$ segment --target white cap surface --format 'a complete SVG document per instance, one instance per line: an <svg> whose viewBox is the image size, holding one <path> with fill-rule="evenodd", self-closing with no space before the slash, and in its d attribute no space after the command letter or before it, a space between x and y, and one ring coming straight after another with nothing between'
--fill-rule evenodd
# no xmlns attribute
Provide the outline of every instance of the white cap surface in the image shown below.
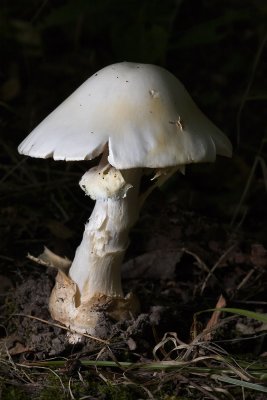
<svg viewBox="0 0 267 400"><path fill-rule="evenodd" d="M154 65L123 62L105 67L91 77L36 127L20 145L18 149L20 153L34 157L46 158L52 157L56 160L79 160L92 159L102 153L107 143L109 148L109 155L108 159L111 165L118 169L126 169L135 167L146 167L157 168L199 162L214 161L217 154L231 157L232 147L230 141L198 108L184 87L175 76L164 69Z"/></svg>

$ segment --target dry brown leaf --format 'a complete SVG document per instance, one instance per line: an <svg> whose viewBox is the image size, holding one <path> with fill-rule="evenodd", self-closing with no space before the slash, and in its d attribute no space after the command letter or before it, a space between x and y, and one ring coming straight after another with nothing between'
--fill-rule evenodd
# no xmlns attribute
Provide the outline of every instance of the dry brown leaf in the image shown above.
<svg viewBox="0 0 267 400"><path fill-rule="evenodd" d="M73 237L73 231L70 229L65 225L62 222L54 220L50 219L52 220L48 220L45 224L53 235L58 238L61 239L65 240L70 238Z"/></svg>
<svg viewBox="0 0 267 400"><path fill-rule="evenodd" d="M152 279L158 280L159 279L173 279L175 276L175 271L176 265L180 260L182 255L182 251L176 251L166 250L158 249L160 250L151 251L134 258L123 264L122 271L122 279L133 279L137 278Z"/></svg>
<svg viewBox="0 0 267 400"><path fill-rule="evenodd" d="M212 334L211 330L218 324L220 318L221 312L217 311L214 311L209 321L208 322L204 331L208 330L208 333L203 336L203 339L206 341L210 341L212 338ZM226 306L226 301L222 294L220 295L215 308L222 308Z"/></svg>

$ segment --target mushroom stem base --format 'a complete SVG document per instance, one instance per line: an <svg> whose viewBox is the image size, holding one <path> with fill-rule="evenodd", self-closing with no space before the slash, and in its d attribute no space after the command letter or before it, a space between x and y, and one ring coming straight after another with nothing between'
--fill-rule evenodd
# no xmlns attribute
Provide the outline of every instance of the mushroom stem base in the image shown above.
<svg viewBox="0 0 267 400"><path fill-rule="evenodd" d="M73 332L81 334L87 334L104 338L108 337L112 321L117 321L131 318L138 312L139 306L137 298L131 293L124 297L112 297L101 294L97 294L90 299L81 303L78 307L76 307L75 298L77 290L77 286L62 270L58 270L56 278L56 282L51 294L49 303L49 307L52 318L64 324Z"/></svg>

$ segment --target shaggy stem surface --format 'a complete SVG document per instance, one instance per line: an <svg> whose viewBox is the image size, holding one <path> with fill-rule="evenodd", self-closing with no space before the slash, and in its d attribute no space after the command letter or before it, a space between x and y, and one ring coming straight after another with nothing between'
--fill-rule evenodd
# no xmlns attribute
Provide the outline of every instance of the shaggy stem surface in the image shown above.
<svg viewBox="0 0 267 400"><path fill-rule="evenodd" d="M86 225L82 241L76 252L73 262L69 271L69 277L78 285L78 292L76 298L78 303L84 302L97 295L105 295L111 297L123 297L123 293L121 285L121 266L123 257L128 244L128 235L130 229L137 219L139 210L138 203L139 183L141 174L141 170L126 170L121 172L113 168L102 169L96 168L89 171L83 177L80 184L87 194L96 199L96 204L89 220ZM104 189L100 187L102 183ZM96 185L100 185L97 190Z"/></svg>

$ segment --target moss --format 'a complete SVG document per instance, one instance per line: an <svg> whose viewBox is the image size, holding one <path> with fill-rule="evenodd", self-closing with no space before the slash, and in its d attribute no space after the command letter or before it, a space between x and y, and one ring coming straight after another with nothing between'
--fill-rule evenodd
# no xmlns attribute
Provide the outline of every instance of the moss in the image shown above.
<svg viewBox="0 0 267 400"><path fill-rule="evenodd" d="M105 385L101 384L103 385L98 385L99 394L102 394L104 399L117 400L132 400L136 399L136 393L133 392L129 387L116 385L108 385L110 384Z"/></svg>
<svg viewBox="0 0 267 400"><path fill-rule="evenodd" d="M188 400L188 397L184 397L173 395L166 395L168 396L163 396L162 399L165 400Z"/></svg>
<svg viewBox="0 0 267 400"><path fill-rule="evenodd" d="M48 374L46 379L43 383L42 389L39 392L38 396L38 400L52 400L50 399L64 400L69 398L69 395L67 391L67 384L64 384L64 389L59 381L60 377L53 374L54 373L49 373L51 374Z"/></svg>
<svg viewBox="0 0 267 400"><path fill-rule="evenodd" d="M25 392L20 388L12 385L8 385L4 384L1 388L0 390L0 394L1 400L28 400L29 398L28 394Z"/></svg>
<svg viewBox="0 0 267 400"><path fill-rule="evenodd" d="M65 388L63 388L59 381L59 377L50 373L42 383L42 388L38 394L38 400L49 400L53 399L62 400L66 400L71 398L69 390L69 381L71 378L71 382L70 386L72 394L75 398L85 397L89 395L100 399L117 400L133 400L137 398L136 392L132 388L120 385L114 385L103 383L103 381L98 379L90 373L83 371L82 375L83 377L83 383L77 376L71 377L59 375Z"/></svg>

